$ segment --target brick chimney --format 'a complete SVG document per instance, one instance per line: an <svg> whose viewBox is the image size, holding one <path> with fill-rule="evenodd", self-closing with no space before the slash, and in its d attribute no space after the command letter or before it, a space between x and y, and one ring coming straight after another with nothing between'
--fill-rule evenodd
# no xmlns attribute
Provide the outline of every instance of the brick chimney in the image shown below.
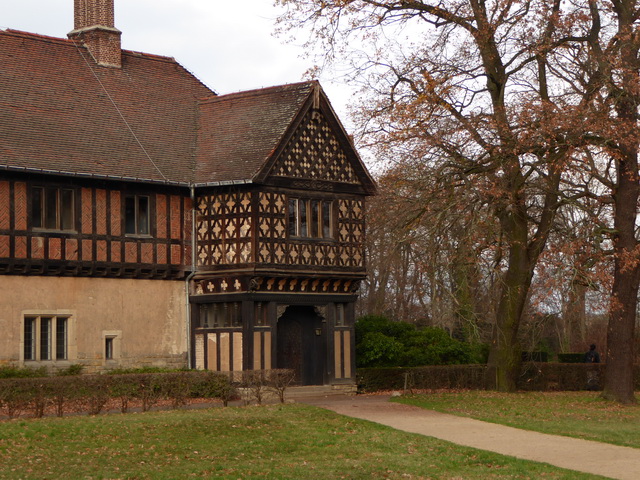
<svg viewBox="0 0 640 480"><path fill-rule="evenodd" d="M74 0L74 30L67 34L69 38L84 45L88 50L98 65L121 68L121 32L114 27L114 0Z"/></svg>

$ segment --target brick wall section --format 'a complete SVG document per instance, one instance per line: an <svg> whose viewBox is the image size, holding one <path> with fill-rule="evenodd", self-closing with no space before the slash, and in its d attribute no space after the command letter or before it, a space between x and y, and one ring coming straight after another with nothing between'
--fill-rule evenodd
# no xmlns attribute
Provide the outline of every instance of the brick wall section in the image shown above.
<svg viewBox="0 0 640 480"><path fill-rule="evenodd" d="M91 234L93 227L93 211L92 190L88 188L83 188L81 191L81 232L84 234Z"/></svg>
<svg viewBox="0 0 640 480"><path fill-rule="evenodd" d="M8 230L10 227L10 183L7 181L0 181L0 229L4 230Z"/></svg>
<svg viewBox="0 0 640 480"><path fill-rule="evenodd" d="M0 235L0 258L8 258L10 254L10 237L7 235Z"/></svg>
<svg viewBox="0 0 640 480"><path fill-rule="evenodd" d="M36 259L44 259L44 239L37 237L31 239L31 258Z"/></svg>
<svg viewBox="0 0 640 480"><path fill-rule="evenodd" d="M190 197L186 197L184 200L184 222L183 227L184 237L184 252L183 263L186 265L191 265L193 260L192 241L193 209L193 203Z"/></svg>
<svg viewBox="0 0 640 480"><path fill-rule="evenodd" d="M79 29L95 25L114 27L114 0L74 0L74 29Z"/></svg>
<svg viewBox="0 0 640 480"><path fill-rule="evenodd" d="M182 263L182 249L181 245L171 245L171 256L170 263L176 265L178 265Z"/></svg>
<svg viewBox="0 0 640 480"><path fill-rule="evenodd" d="M164 195L157 195L156 200L156 234L157 238L163 239L167 238L167 197Z"/></svg>
<svg viewBox="0 0 640 480"><path fill-rule="evenodd" d="M23 259L27 258L27 237L23 236L17 236L15 239L15 254L14 254L17 259Z"/></svg>
<svg viewBox="0 0 640 480"><path fill-rule="evenodd" d="M121 195L119 191L112 191L110 195L111 199L110 203L111 215L111 235L116 236L121 236L121 227L122 223L121 216Z"/></svg>
<svg viewBox="0 0 640 480"><path fill-rule="evenodd" d="M121 253L122 247L122 243L117 241L113 241L110 246L111 252L111 261L114 262L118 263L122 261L122 257Z"/></svg>
<svg viewBox="0 0 640 480"><path fill-rule="evenodd" d="M65 259L68 261L78 261L78 240L71 238L66 240L65 245Z"/></svg>
<svg viewBox="0 0 640 480"><path fill-rule="evenodd" d="M15 206L15 226L16 230L27 230L27 192L26 183L22 182L17 182L14 184Z"/></svg>
<svg viewBox="0 0 640 480"><path fill-rule="evenodd" d="M153 250L153 245L149 243L143 243L141 246L141 262L149 264L154 263L153 254L154 248Z"/></svg>
<svg viewBox="0 0 640 480"><path fill-rule="evenodd" d="M103 240L98 240L96 243L96 260L100 262L105 262L107 261L107 257L108 249L107 242Z"/></svg>
<svg viewBox="0 0 640 480"><path fill-rule="evenodd" d="M174 195L170 196L170 227L171 239L180 239L182 227L181 222L181 197Z"/></svg>
<svg viewBox="0 0 640 480"><path fill-rule="evenodd" d="M162 244L158 244L160 245L157 245L157 263L161 264L165 264L168 263L167 254L167 246Z"/></svg>
<svg viewBox="0 0 640 480"><path fill-rule="evenodd" d="M28 209L28 198L31 193L29 183L15 180L0 180L0 258L13 258L18 261L29 260L47 262L70 262L68 271L91 275L96 263L111 264L107 274L119 275L124 263L136 264L140 268L150 268L164 278L168 266L189 268L191 260L191 211L183 208L190 208L191 202L188 197L179 194L151 193L153 209L152 237L124 235L123 227L124 223L122 203L123 191L106 188L77 187L76 206L76 232L63 232L43 229L31 230ZM21 227L21 231L14 227L14 223ZM83 270L73 270L80 266ZM78 263L91 264L82 266Z"/></svg>
<svg viewBox="0 0 640 480"><path fill-rule="evenodd" d="M48 259L55 260L62 260L62 238L48 238Z"/></svg>
<svg viewBox="0 0 640 480"><path fill-rule="evenodd" d="M93 242L90 240L82 240L82 260L85 261L93 261Z"/></svg>
<svg viewBox="0 0 640 480"><path fill-rule="evenodd" d="M99 188L96 192L96 205L95 209L96 213L96 233L99 235L107 235L107 192Z"/></svg>
<svg viewBox="0 0 640 480"><path fill-rule="evenodd" d="M126 242L125 245L125 257L124 261L127 263L137 263L138 257L137 253L138 249L137 247L137 243L131 242Z"/></svg>

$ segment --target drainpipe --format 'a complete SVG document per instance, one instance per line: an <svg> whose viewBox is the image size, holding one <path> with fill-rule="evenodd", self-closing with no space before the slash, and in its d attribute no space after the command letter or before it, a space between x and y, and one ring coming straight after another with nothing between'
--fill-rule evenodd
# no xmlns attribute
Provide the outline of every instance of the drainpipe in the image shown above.
<svg viewBox="0 0 640 480"><path fill-rule="evenodd" d="M192 185L190 188L190 196L192 203L192 223L191 228L192 232L191 245L192 253L191 272L185 280L186 312L187 345L188 363L188 368L190 369L195 367L192 363L192 350L191 339L192 335L191 320L190 289L190 282L196 273L196 231L195 198L195 190Z"/></svg>

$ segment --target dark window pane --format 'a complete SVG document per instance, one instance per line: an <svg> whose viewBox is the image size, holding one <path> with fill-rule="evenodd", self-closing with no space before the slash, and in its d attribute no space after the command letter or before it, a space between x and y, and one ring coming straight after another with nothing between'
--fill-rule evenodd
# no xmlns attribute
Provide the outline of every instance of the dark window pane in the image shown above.
<svg viewBox="0 0 640 480"><path fill-rule="evenodd" d="M309 233L311 237L319 237L319 211L320 207L319 206L320 202L317 200L311 200L310 203L311 214L310 227L310 231Z"/></svg>
<svg viewBox="0 0 640 480"><path fill-rule="evenodd" d="M344 304L338 303L340 304L336 304L336 326L345 326L345 309Z"/></svg>
<svg viewBox="0 0 640 480"><path fill-rule="evenodd" d="M224 311L221 304L211 304L209 308L213 316L213 322L209 325L215 327L220 327L224 325Z"/></svg>
<svg viewBox="0 0 640 480"><path fill-rule="evenodd" d="M43 209L44 193L42 188L38 187L32 189L32 214L31 219L33 228L43 228Z"/></svg>
<svg viewBox="0 0 640 480"><path fill-rule="evenodd" d="M289 236L298 236L297 225L297 199L289 199Z"/></svg>
<svg viewBox="0 0 640 480"><path fill-rule="evenodd" d="M135 204L135 196L127 196L125 199L125 234L136 234L136 227Z"/></svg>
<svg viewBox="0 0 640 480"><path fill-rule="evenodd" d="M67 318L56 318L56 360L63 360L67 358Z"/></svg>
<svg viewBox="0 0 640 480"><path fill-rule="evenodd" d="M36 343L35 338L35 329L36 319L32 317L27 317L24 321L24 360L35 360L35 347Z"/></svg>
<svg viewBox="0 0 640 480"><path fill-rule="evenodd" d="M257 302L255 308L255 326L268 326L267 319L267 302Z"/></svg>
<svg viewBox="0 0 640 480"><path fill-rule="evenodd" d="M40 360L51 360L51 328L52 318L41 318L40 325Z"/></svg>
<svg viewBox="0 0 640 480"><path fill-rule="evenodd" d="M308 235L307 208L307 200L298 199L299 225L299 236L303 237L307 237Z"/></svg>
<svg viewBox="0 0 640 480"><path fill-rule="evenodd" d="M44 211L44 228L51 229L57 229L58 227L57 215L58 205L58 190L54 188L45 188Z"/></svg>
<svg viewBox="0 0 640 480"><path fill-rule="evenodd" d="M64 189L60 193L60 219L61 223L60 228L63 230L74 230L74 224L73 219L74 213L73 190Z"/></svg>
<svg viewBox="0 0 640 480"><path fill-rule="evenodd" d="M242 304L239 302L234 302L233 304L231 322L231 326L237 327L242 325L241 306Z"/></svg>
<svg viewBox="0 0 640 480"><path fill-rule="evenodd" d="M137 198L138 202L137 219L138 220L137 225L137 233L141 235L148 235L150 230L149 227L149 197L143 196Z"/></svg>
<svg viewBox="0 0 640 480"><path fill-rule="evenodd" d="M331 214L332 209L331 208L331 202L326 202L322 202L322 220L323 238L332 238L332 232L331 225L332 221Z"/></svg>
<svg viewBox="0 0 640 480"><path fill-rule="evenodd" d="M106 337L105 340L105 358L108 359L113 359L113 353L114 338L112 337Z"/></svg>

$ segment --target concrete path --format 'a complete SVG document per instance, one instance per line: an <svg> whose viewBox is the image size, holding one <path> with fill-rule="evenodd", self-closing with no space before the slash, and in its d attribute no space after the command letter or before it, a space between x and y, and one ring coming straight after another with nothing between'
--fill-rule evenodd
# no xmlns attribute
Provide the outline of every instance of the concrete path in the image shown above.
<svg viewBox="0 0 640 480"><path fill-rule="evenodd" d="M613 479L632 480L640 480L640 449L616 446L608 444L554 435L543 434L423 409L416 407L389 402L389 396L360 396L330 395L322 397L299 397L294 400L300 403L306 403L331 410L339 414L367 420L401 430L437 438L461 445L494 452L523 459L541 462L576 471L600 475Z"/></svg>

